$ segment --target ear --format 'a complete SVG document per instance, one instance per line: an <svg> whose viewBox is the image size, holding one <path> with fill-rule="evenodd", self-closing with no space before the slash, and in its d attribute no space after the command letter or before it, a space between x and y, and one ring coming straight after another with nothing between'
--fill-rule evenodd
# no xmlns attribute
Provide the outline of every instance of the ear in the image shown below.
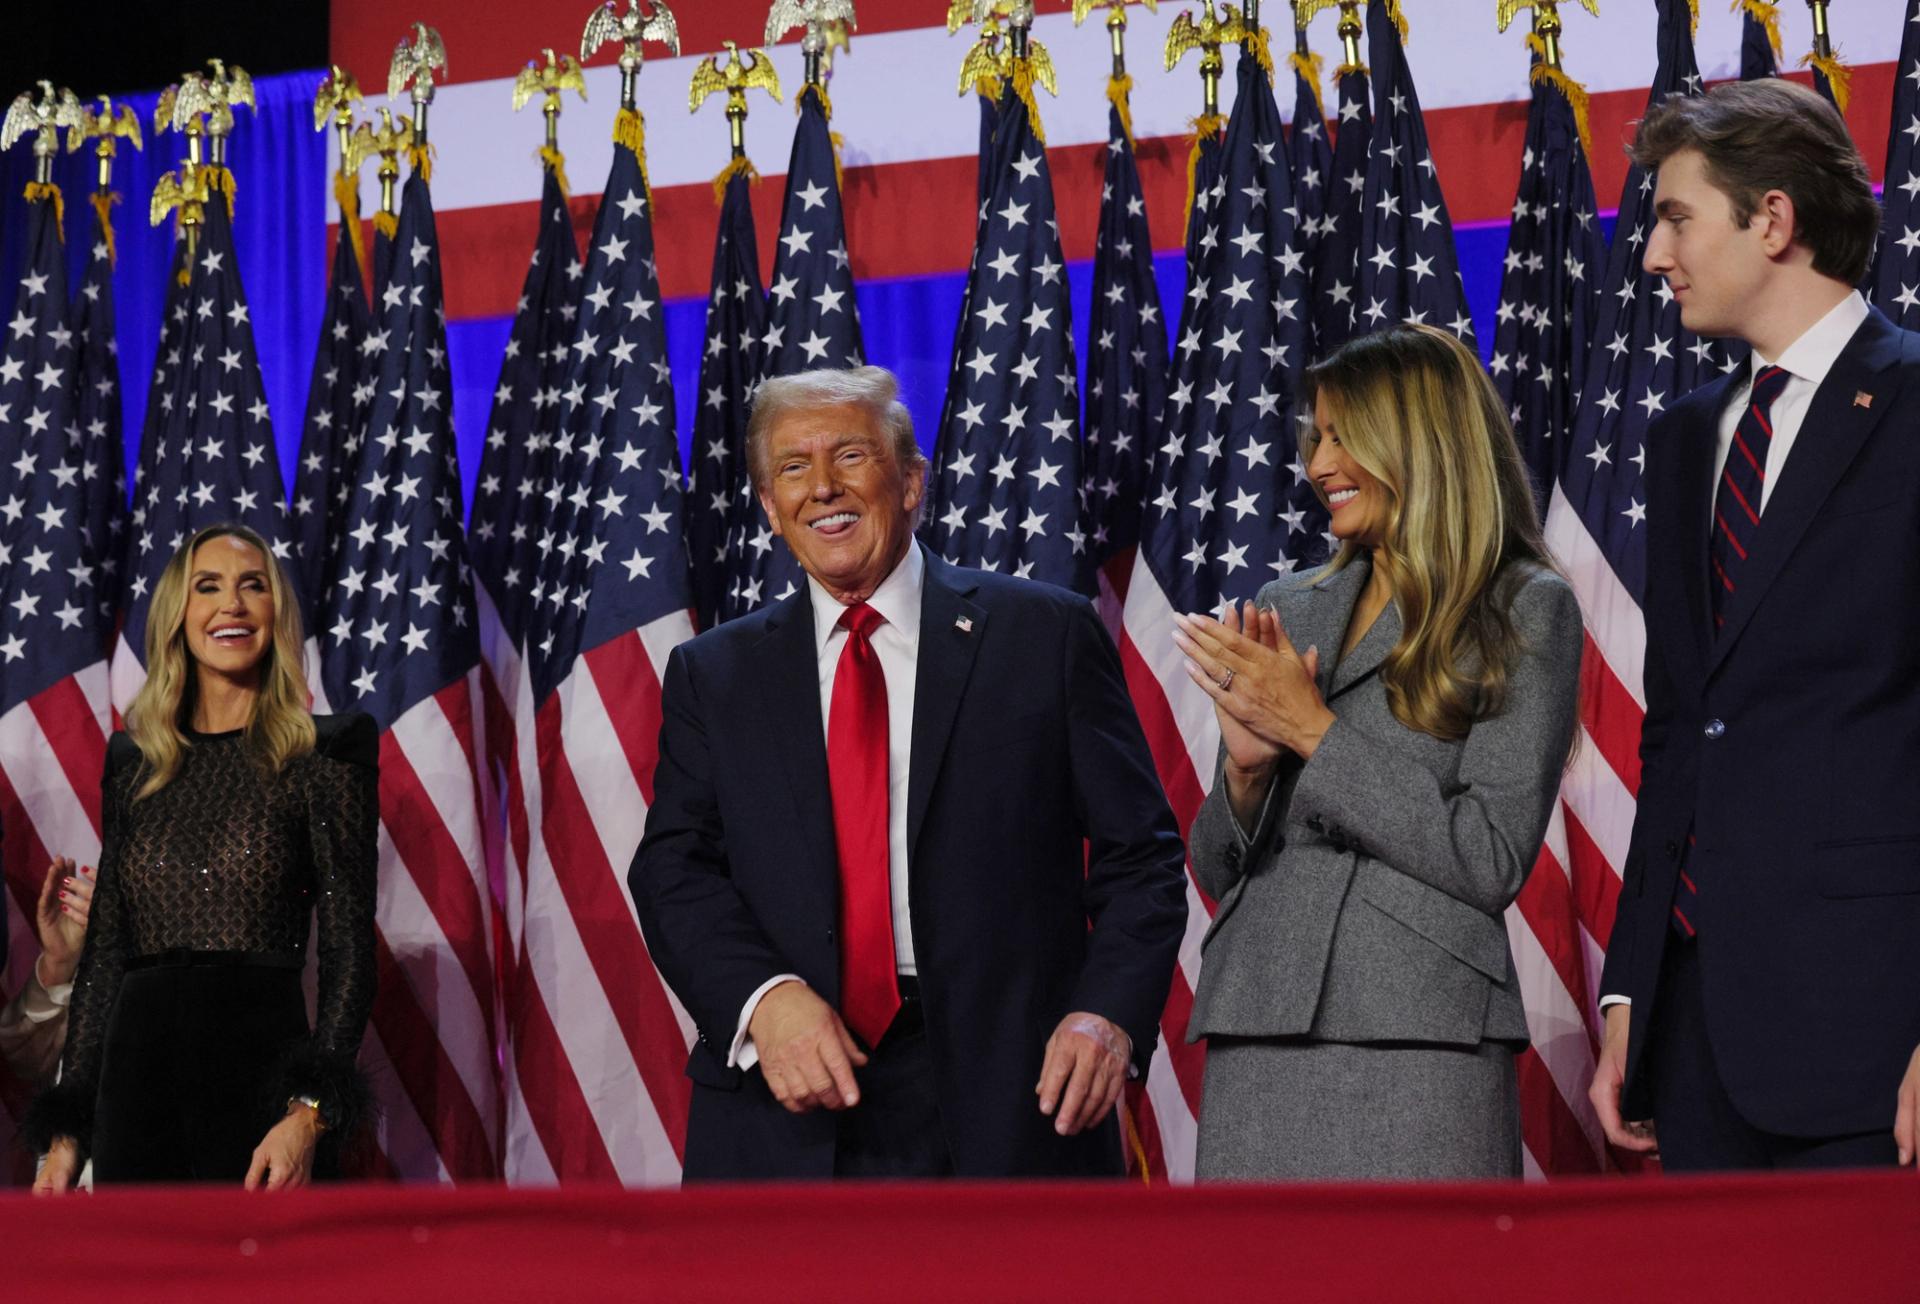
<svg viewBox="0 0 1920 1304"><path fill-rule="evenodd" d="M1768 190L1761 198L1753 221L1763 224L1761 234L1763 250L1769 258L1780 258L1793 246L1797 230L1797 212L1792 198L1782 190Z"/></svg>
<svg viewBox="0 0 1920 1304"><path fill-rule="evenodd" d="M922 457L918 457L903 468L904 491L903 496L903 506L906 512L910 514L918 508L925 494L926 478L929 467L928 462Z"/></svg>
<svg viewBox="0 0 1920 1304"><path fill-rule="evenodd" d="M781 537L783 532L773 497L766 487L756 485L755 492L768 520L772 534L776 537Z"/></svg>

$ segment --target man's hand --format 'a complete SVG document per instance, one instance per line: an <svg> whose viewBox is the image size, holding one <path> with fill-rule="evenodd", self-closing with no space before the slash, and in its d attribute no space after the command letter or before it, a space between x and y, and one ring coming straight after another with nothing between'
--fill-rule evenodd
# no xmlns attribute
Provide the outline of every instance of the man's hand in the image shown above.
<svg viewBox="0 0 1920 1304"><path fill-rule="evenodd" d="M760 1070L772 1094L788 1111L798 1114L818 1108L837 1110L857 1105L861 1096L852 1070L869 1062L835 1010L804 983L790 980L770 989L761 999L749 1022L748 1033L758 1054Z"/></svg>
<svg viewBox="0 0 1920 1304"><path fill-rule="evenodd" d="M1916 1048L1903 1077L1898 1093L1894 1129L1899 1165L1904 1166L1915 1163L1916 1154L1920 1152L1920 1048Z"/></svg>
<svg viewBox="0 0 1920 1304"><path fill-rule="evenodd" d="M1602 1046L1588 1096L1609 1142L1624 1151L1657 1156L1657 1143L1653 1123L1649 1121L1624 1121L1621 1116L1620 1105L1626 1064L1631 1005L1615 1004L1607 1008Z"/></svg>
<svg viewBox="0 0 1920 1304"><path fill-rule="evenodd" d="M1041 1113L1055 1117L1055 1132L1070 1137L1103 1121L1117 1100L1125 1082L1131 1051L1130 1036L1110 1021L1093 1013L1078 1012L1067 1014L1049 1039L1036 1092Z"/></svg>
<svg viewBox="0 0 1920 1304"><path fill-rule="evenodd" d="M72 1189L82 1167L77 1144L70 1136L55 1137L37 1173L32 1189L35 1195L54 1195L63 1194Z"/></svg>

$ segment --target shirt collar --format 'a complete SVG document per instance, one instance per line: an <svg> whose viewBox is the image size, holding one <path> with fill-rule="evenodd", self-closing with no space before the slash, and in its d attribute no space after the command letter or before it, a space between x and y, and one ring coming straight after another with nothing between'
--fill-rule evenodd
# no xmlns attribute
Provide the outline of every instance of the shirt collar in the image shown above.
<svg viewBox="0 0 1920 1304"><path fill-rule="evenodd" d="M913 640L917 640L919 619L925 574L924 560L917 542L911 542L901 561L866 601L886 622ZM813 626L817 656L822 656L846 606L831 595L825 587L809 574L808 582L813 614Z"/></svg>
<svg viewBox="0 0 1920 1304"><path fill-rule="evenodd" d="M1754 353L1750 375L1756 375L1760 367L1778 365L1793 377L1811 382L1816 387L1823 382L1840 355L1870 313L1863 296L1857 290L1852 292L1784 350L1779 358L1771 363Z"/></svg>

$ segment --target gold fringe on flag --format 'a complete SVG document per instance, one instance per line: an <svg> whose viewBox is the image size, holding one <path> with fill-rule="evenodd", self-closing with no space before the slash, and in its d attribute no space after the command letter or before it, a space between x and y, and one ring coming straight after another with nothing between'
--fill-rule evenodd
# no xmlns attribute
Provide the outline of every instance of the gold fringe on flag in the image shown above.
<svg viewBox="0 0 1920 1304"><path fill-rule="evenodd" d="M1265 27L1259 27L1244 38L1243 49L1255 58L1257 64L1266 76L1270 84L1274 79L1275 68L1271 52L1269 34Z"/></svg>
<svg viewBox="0 0 1920 1304"><path fill-rule="evenodd" d="M1128 74L1116 77L1111 75L1107 83L1106 96L1119 117L1123 132L1130 146L1135 143L1131 124L1130 101L1130 93L1133 83L1132 75Z"/></svg>
<svg viewBox="0 0 1920 1304"><path fill-rule="evenodd" d="M341 213L341 224L349 237L363 280L368 279L370 275L364 230L360 221L357 177L340 171L335 177L334 188L336 200Z"/></svg>
<svg viewBox="0 0 1920 1304"><path fill-rule="evenodd" d="M804 95L810 92L816 96L821 106L824 117L830 122L833 114L829 95L825 86L821 85L808 85L803 87L801 94ZM796 114L798 111L798 98L796 98Z"/></svg>
<svg viewBox="0 0 1920 1304"><path fill-rule="evenodd" d="M389 213L384 210L376 213L373 219L373 224L377 232L391 240L397 235L398 219L396 214Z"/></svg>
<svg viewBox="0 0 1920 1304"><path fill-rule="evenodd" d="M61 190L56 183L29 182L25 188L24 197L29 202L49 200L53 203L56 215L56 233L61 242L64 243L64 202Z"/></svg>
<svg viewBox="0 0 1920 1304"><path fill-rule="evenodd" d="M1217 139L1227 120L1221 114L1204 114L1190 121L1194 136L1187 163L1186 221L1188 228L1186 234L1190 238L1190 226L1196 197L1197 167L1204 142L1209 139Z"/></svg>
<svg viewBox="0 0 1920 1304"><path fill-rule="evenodd" d="M1766 0L1733 0L1731 11L1748 15L1763 26L1777 62L1783 55L1783 47L1779 27L1778 6Z"/></svg>
<svg viewBox="0 0 1920 1304"><path fill-rule="evenodd" d="M1844 115L1849 105L1851 88L1852 68L1842 62L1837 52L1823 57L1810 52L1799 60L1799 66L1811 68L1826 77L1832 92L1836 107Z"/></svg>
<svg viewBox="0 0 1920 1304"><path fill-rule="evenodd" d="M1545 62L1546 50L1544 39L1530 31L1525 38L1527 47L1540 57L1533 65L1530 74L1530 82L1535 85L1545 83L1560 92L1572 108L1582 151L1592 160L1592 143L1589 114L1589 93L1583 85L1558 68L1551 67Z"/></svg>
<svg viewBox="0 0 1920 1304"><path fill-rule="evenodd" d="M743 156L732 160L713 178L712 185L716 207L723 205L727 186L736 175L744 175L750 183L757 183L760 177L748 158Z"/></svg>
<svg viewBox="0 0 1920 1304"><path fill-rule="evenodd" d="M120 201L119 194L110 190L97 190L90 195L90 202L99 219L100 226L107 249L110 266L117 262L117 255L115 235L111 219L111 208Z"/></svg>
<svg viewBox="0 0 1920 1304"><path fill-rule="evenodd" d="M1360 63L1343 63L1335 69L1336 81L1350 74L1358 73L1362 75L1371 76L1370 69L1367 65Z"/></svg>
<svg viewBox="0 0 1920 1304"><path fill-rule="evenodd" d="M224 166L216 164L204 165L202 174L210 198L216 194L224 196L230 220L234 213L236 193L236 187L233 173Z"/></svg>
<svg viewBox="0 0 1920 1304"><path fill-rule="evenodd" d="M809 93L817 97L824 118L830 123L832 118L832 108L830 98L825 87L820 85L806 84L794 99L796 117L800 110L801 102ZM841 158L844 140L840 133L830 131L829 136L832 149L837 187L844 188L843 168Z"/></svg>
<svg viewBox="0 0 1920 1304"><path fill-rule="evenodd" d="M428 143L418 143L408 148L407 160L412 171L420 176L423 181L431 183L433 147Z"/></svg>
<svg viewBox="0 0 1920 1304"><path fill-rule="evenodd" d="M1142 1185L1151 1186L1148 1156L1132 1110L1123 1094L1116 1107L1123 1134L1123 1147L1128 1159L1137 1167Z"/></svg>
<svg viewBox="0 0 1920 1304"><path fill-rule="evenodd" d="M1323 60L1320 55L1311 51L1304 52L1296 50L1288 55L1288 65L1311 87L1318 111L1324 119L1324 104L1321 85L1323 70Z"/></svg>
<svg viewBox="0 0 1920 1304"><path fill-rule="evenodd" d="M653 198L647 171L645 141L645 128L644 119L638 111L623 107L616 115L613 139L616 144L626 146L635 154L641 173L645 197L650 205Z"/></svg>
<svg viewBox="0 0 1920 1304"><path fill-rule="evenodd" d="M1690 35L1697 38L1699 18L1699 0L1687 0L1690 14Z"/></svg>
<svg viewBox="0 0 1920 1304"><path fill-rule="evenodd" d="M1409 26L1400 6L1400 0L1386 0L1387 14L1396 27L1403 47L1409 39ZM1697 0L1689 0L1690 5L1696 6L1696 24L1697 22Z"/></svg>
<svg viewBox="0 0 1920 1304"><path fill-rule="evenodd" d="M544 166L551 169L564 196L570 195L570 185L565 170L565 155L559 149L542 145L538 152Z"/></svg>
<svg viewBox="0 0 1920 1304"><path fill-rule="evenodd" d="M1046 142L1044 129L1034 92L1035 77L1031 59L1015 60L1012 80L1014 92L1028 110L1033 133L1037 142L1044 146Z"/></svg>

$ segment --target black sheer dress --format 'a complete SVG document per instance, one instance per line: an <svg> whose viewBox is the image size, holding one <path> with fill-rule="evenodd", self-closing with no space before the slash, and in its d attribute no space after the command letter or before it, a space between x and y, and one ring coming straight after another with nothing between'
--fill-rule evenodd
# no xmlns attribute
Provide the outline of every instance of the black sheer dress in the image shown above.
<svg viewBox="0 0 1920 1304"><path fill-rule="evenodd" d="M76 978L60 1081L34 1102L25 1132L43 1150L55 1135L71 1135L93 1159L96 1182L241 1181L258 1144L296 1095L317 1097L327 1128L315 1166L318 1176L337 1166L338 1148L365 1117L367 1092L354 1063L374 997L378 741L370 716L316 717L317 746L273 776L254 762L242 734L188 734L190 746L173 782L137 803L143 758L126 734L113 735L103 781L103 846L86 945ZM317 916L318 1011L310 1028L301 980L310 927Z"/></svg>

